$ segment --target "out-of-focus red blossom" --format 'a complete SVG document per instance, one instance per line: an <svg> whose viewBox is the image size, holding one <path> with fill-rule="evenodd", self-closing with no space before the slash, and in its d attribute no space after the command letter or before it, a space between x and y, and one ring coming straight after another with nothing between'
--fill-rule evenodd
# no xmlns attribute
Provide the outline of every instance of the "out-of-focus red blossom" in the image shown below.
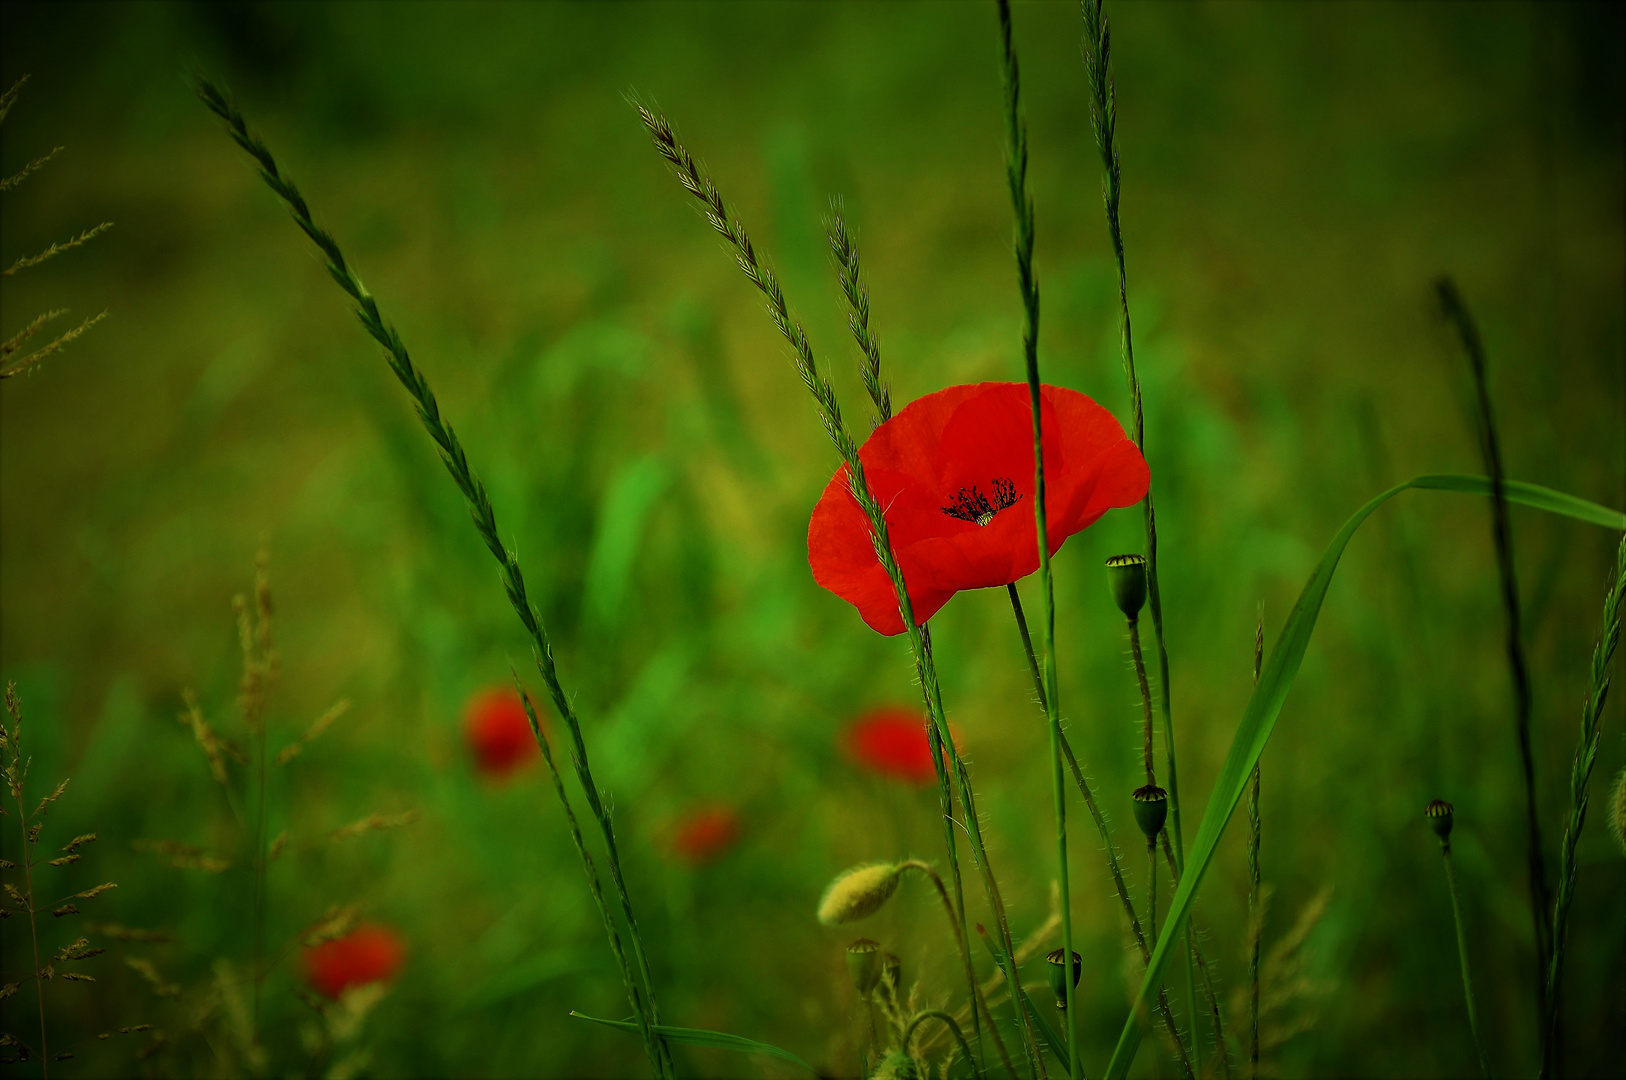
<svg viewBox="0 0 1626 1080"><path fill-rule="evenodd" d="M482 692L471 698L465 712L465 736L477 768L483 774L497 778L505 777L540 754L518 693L512 687L497 687Z"/></svg>
<svg viewBox="0 0 1626 1080"><path fill-rule="evenodd" d="M677 823L672 836L672 850L681 861L698 866L715 860L738 843L742 830L738 813L732 807L722 804L712 804L693 808Z"/></svg>
<svg viewBox="0 0 1626 1080"><path fill-rule="evenodd" d="M343 937L321 943L305 950L303 958L307 981L316 992L330 999L335 999L348 988L392 979L401 968L406 952L405 944L391 929L376 925L362 925Z"/></svg>
<svg viewBox="0 0 1626 1080"><path fill-rule="evenodd" d="M914 401L875 430L859 451L871 493L881 505L917 623L930 619L958 590L1008 585L1038 568L1033 498L1035 476L1031 403L1025 383L985 383L950 387ZM1045 385L1041 389L1041 420L1047 491L1047 540L1053 554L1068 537L1093 524L1108 509L1133 505L1146 495L1150 475L1143 457L1112 414L1083 393ZM868 626L890 636L904 631L894 588L872 547L867 518L848 488L848 468L844 464L829 482L812 515L808 535L809 559L816 582L856 606Z"/></svg>
<svg viewBox="0 0 1626 1080"><path fill-rule="evenodd" d="M881 706L868 711L852 722L844 732L843 741L847 754L863 768L917 785L924 785L935 778L924 713L899 706ZM958 746L959 738L951 726L950 733Z"/></svg>

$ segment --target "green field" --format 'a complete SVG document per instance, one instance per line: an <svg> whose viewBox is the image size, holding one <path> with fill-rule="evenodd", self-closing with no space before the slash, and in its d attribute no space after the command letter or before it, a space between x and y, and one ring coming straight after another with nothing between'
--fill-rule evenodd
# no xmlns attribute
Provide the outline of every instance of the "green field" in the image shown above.
<svg viewBox="0 0 1626 1080"><path fill-rule="evenodd" d="M778 277L860 439L871 413L824 224L836 197L858 237L883 367L898 406L957 383L1025 379L996 12L993 3L13 3L0 8L0 89L28 76L0 130L0 172L66 149L0 198L0 260L7 266L106 220L110 231L0 282L4 337L61 307L57 333L105 309L108 317L0 391L0 678L17 684L28 810L67 776L32 859L94 832L74 864L33 868L41 964L82 935L105 951L40 982L52 1076L649 1076L641 1038L569 1017L633 1015L557 797L534 757L503 780L480 774L464 734L468 703L519 674L531 693L601 875L608 865L557 714L493 561L398 383L313 248L191 85L200 74L223 84L399 332L489 491L501 541L517 553L608 804L664 1024L729 1032L782 1047L833 1077L877 1063L843 949L865 935L897 955L916 1009L964 1006L962 965L931 885L912 874L872 920L831 930L813 916L830 878L855 863L916 857L949 872L937 789L865 769L847 730L867 709L923 706L907 638L878 635L809 572L808 518L840 460L757 291L651 144L632 101L657 104L710 174ZM1506 476L1626 508L1626 122L1622 18L1610 5L1111 3L1128 300L1145 414L1187 850L1249 699L1256 618L1270 650L1328 542L1365 500L1420 473L1484 474L1471 369L1433 284L1450 275L1480 328ZM1485 1053L1496 1076L1540 1068L1525 799L1490 501L1414 490L1379 509L1351 542L1261 765L1265 1076L1475 1075L1448 885L1424 804L1454 802L1452 845ZM1029 144L1043 381L1090 395L1128 424L1117 287L1076 4L1018 2L1013 13ZM963 591L930 621L942 696L974 786L990 860L1018 942L1047 924L1057 872L1050 738L1003 589ZM1620 532L1515 506L1509 510L1546 877L1556 889L1572 762ZM1111 826L1143 918L1147 867L1129 796L1141 783L1141 698L1102 562L1146 545L1140 511L1118 508L1069 540L1053 560L1060 717ZM1626 857L1606 821L1626 743L1621 694L1607 700L1576 879L1552 1075L1606 1075L1626 1052ZM1089 816L1067 785L1079 1064L1103 1076L1143 972ZM1239 808L1202 883L1194 914L1237 1076L1248 1076L1248 819ZM331 917L389 927L405 948L395 977L334 1004L309 995L301 942ZM273 607L264 786L243 714L236 595L252 598L261 551ZM31 1048L9 1075L37 1075L41 1031L26 905L6 896L0 1028ZM677 1044L678 1074L806 1076L789 1061ZM1165 978L1183 1033L1219 1077L1207 1007L1178 957ZM973 927L990 914L958 825L977 974L996 972ZM184 718L192 694L206 723L245 754L220 751L225 791ZM1130 1075L1180 1076L1167 1041L1149 1030ZM1052 1019L1043 954L1061 942L1052 925L1022 977ZM276 758L341 698L350 708L285 764ZM15 863L28 845L8 794L0 850ZM46 903L108 880L119 886L54 919ZM731 824L695 841L693 815L722 808ZM992 1006L1021 1072L1014 1012ZM1019 584L1037 633L1039 577Z"/></svg>

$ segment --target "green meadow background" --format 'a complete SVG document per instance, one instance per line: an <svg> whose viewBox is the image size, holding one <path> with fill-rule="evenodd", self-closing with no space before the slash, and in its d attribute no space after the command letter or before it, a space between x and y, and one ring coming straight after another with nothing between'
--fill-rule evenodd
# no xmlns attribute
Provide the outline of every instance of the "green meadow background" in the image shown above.
<svg viewBox="0 0 1626 1080"><path fill-rule="evenodd" d="M935 794L860 772L839 748L841 728L867 706L918 701L908 652L810 580L804 529L836 460L757 295L651 148L627 95L659 102L769 256L855 420L868 413L820 218L838 195L859 232L886 374L900 404L952 383L1023 377L992 4L10 3L0 9L0 82L33 75L4 126L4 173L61 144L65 152L0 201L4 263L107 219L107 235L4 282L4 333L51 307L110 317L35 373L0 390L0 674L19 685L33 797L71 776L44 843L96 831L82 863L41 874L52 897L113 879L119 888L41 930L52 950L105 923L160 932L81 965L97 982L47 984L56 1075L307 1075L317 1042L291 940L335 905L357 904L408 942L403 974L330 1063L343 1075L620 1076L646 1072L638 1039L567 1017L629 1011L558 805L537 766L502 785L476 776L462 740L463 703L518 668L542 689L490 561L401 391L306 241L187 85L194 69L225 80L430 377L521 558L610 800L665 1019L777 1043L834 1075L853 1075L862 1023L841 952L860 933L882 940L929 1001L958 1000L954 956L930 891L914 881L871 924L834 932L812 918L826 880L860 860L942 856ZM1272 640L1323 547L1370 494L1421 472L1479 472L1466 364L1433 305L1432 279L1453 274L1483 328L1509 475L1626 507L1626 266L1621 15L1604 5L1111 3L1129 288L1146 408L1188 839L1247 698L1255 614ZM1481 1014L1494 1070L1533 1074L1536 1046L1518 759L1487 505L1418 491L1382 509L1352 544L1262 768L1267 954L1321 896L1272 1022L1301 1030L1266 1058L1274 1075L1452 1076L1473 1069L1443 870L1422 806L1449 798ZM1042 373L1127 417L1115 294L1074 4L1015 5L1038 223ZM1046 736L1003 594L962 593L933 623L945 698L970 762L1017 936L1046 920L1054 855ZM241 743L233 595L250 590L259 549L268 550L281 669L268 716L273 753L342 696L353 710L269 782L270 833L290 832L268 881L265 1063L246 1058L232 1003L250 962L252 873L238 826L178 713L190 688L212 724ZM1143 544L1139 513L1119 510L1068 542L1056 561L1061 709L1143 895L1127 795L1139 782L1139 702L1101 560ZM1615 536L1515 508L1512 519L1534 687L1536 760L1550 865ZM1626 1050L1624 861L1599 808L1626 755L1620 695L1610 701L1581 861L1566 997L1568 1070L1597 1075ZM1096 840L1076 799L1070 803L1084 1067L1103 1068L1138 977ZM1226 996L1246 981L1244 832L1234 820L1196 910ZM720 800L741 814L740 844L698 869L673 858L671 830L689 807ZM789 1065L680 1048L679 1069L707 1075L800 1075ZM221 873L171 865L151 849L166 839L230 861ZM35 1042L32 988L4 1003L3 1028ZM413 813L414 823L335 841L332 830L368 815ZM144 1034L99 1043L94 1034L145 1021L169 1043L141 1062ZM26 969L26 920L4 922L5 969ZM1175 1073L1148 1039L1136 1075ZM184 989L160 998L129 957Z"/></svg>

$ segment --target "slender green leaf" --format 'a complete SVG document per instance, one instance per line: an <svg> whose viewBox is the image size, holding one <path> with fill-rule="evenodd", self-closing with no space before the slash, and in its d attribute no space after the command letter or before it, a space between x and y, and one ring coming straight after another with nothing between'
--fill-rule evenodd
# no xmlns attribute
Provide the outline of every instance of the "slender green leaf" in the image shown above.
<svg viewBox="0 0 1626 1080"><path fill-rule="evenodd" d="M1490 495L1493 487L1488 477L1460 475L1424 475L1391 488L1366 503L1345 523L1325 552L1285 624L1246 707L1213 790L1148 967L1107 1069L1108 1080L1124 1078L1135 1056L1142 1033L1138 1017L1148 1015L1167 964L1183 939L1180 932L1193 904L1196 891L1211 862L1220 839L1271 734L1302 661L1336 567L1352 535L1374 510L1400 492L1412 488ZM1626 531L1626 514L1538 485L1508 480L1503 487L1508 501L1620 531Z"/></svg>
<svg viewBox="0 0 1626 1080"><path fill-rule="evenodd" d="M766 1055L786 1061L816 1073L815 1069L802 1059L790 1052L772 1045L730 1034L707 1030L663 1025L655 1025L654 1031L663 1038L672 1041L706 1047L731 1050L741 1053ZM606 1020L571 1011L571 1016L632 1033L639 1033L639 1027L635 1022Z"/></svg>

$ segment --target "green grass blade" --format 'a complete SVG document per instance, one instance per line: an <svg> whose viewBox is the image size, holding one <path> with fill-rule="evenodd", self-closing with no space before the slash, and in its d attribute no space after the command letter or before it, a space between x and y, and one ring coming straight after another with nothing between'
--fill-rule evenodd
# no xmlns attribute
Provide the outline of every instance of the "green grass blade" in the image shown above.
<svg viewBox="0 0 1626 1080"><path fill-rule="evenodd" d="M730 1034L702 1029L657 1025L654 1030L663 1038L671 1041L712 1048L732 1050L744 1054L759 1054L774 1057L802 1067L815 1074L817 1070L795 1054L772 1045ZM637 1034L640 1029L635 1022L607 1020L572 1011L569 1015L591 1022Z"/></svg>
<svg viewBox="0 0 1626 1080"><path fill-rule="evenodd" d="M1201 822L1157 944L1107 1070L1108 1080L1123 1078L1132 1064L1141 1036L1140 1016L1147 1016L1166 967L1180 939L1180 929L1189 914L1197 889L1211 862L1218 843L1271 734L1302 661L1339 560L1353 534L1372 512L1399 492L1413 488L1490 496L1493 487L1488 477L1445 474L1421 476L1383 492L1361 507L1343 526L1325 552L1285 624L1246 707ZM1507 480L1503 488L1508 501L1620 531L1626 531L1626 514L1535 484Z"/></svg>

